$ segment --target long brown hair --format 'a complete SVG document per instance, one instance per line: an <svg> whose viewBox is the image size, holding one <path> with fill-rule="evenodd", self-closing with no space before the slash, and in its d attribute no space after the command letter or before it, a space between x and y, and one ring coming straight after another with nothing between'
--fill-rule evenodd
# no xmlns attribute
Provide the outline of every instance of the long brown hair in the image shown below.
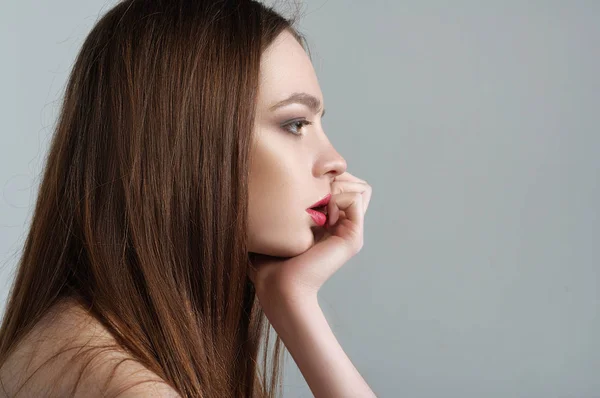
<svg viewBox="0 0 600 398"><path fill-rule="evenodd" d="M268 366L269 327L246 272L250 262L246 239L248 176L261 53L286 28L306 50L306 40L293 26L298 15L287 18L255 0L124 0L105 13L86 37L69 77L58 121L52 140L30 227L0 329L0 364L4 363L15 347L52 306L71 297L107 328L122 348L186 397L274 397L281 394L281 341L277 335L269 373ZM264 346L264 366L261 377L257 360L261 342Z"/></svg>

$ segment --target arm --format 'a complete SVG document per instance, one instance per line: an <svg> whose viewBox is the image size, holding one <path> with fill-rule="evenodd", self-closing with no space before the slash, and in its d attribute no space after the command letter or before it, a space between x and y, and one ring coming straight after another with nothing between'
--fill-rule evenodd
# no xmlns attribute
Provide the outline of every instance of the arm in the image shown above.
<svg viewBox="0 0 600 398"><path fill-rule="evenodd" d="M262 306L265 314L289 351L315 397L320 398L363 397L376 397L343 350L332 331L321 309L316 296L312 299L303 300L301 304L287 302L280 300L270 305Z"/></svg>
<svg viewBox="0 0 600 398"><path fill-rule="evenodd" d="M265 314L292 356L316 398L370 398L376 396L353 365L337 341L318 303L317 294L324 282L363 247L364 216L370 200L372 189L368 183L346 172L335 177L331 185L332 192L327 208L327 221L323 229L316 232L314 245L296 256L282 257L253 253L247 274L255 286L257 295Z"/></svg>

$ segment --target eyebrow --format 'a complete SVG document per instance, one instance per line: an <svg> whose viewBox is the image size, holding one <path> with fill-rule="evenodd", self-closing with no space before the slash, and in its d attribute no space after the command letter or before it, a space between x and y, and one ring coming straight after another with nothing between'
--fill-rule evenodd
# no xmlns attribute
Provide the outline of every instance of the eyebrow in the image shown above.
<svg viewBox="0 0 600 398"><path fill-rule="evenodd" d="M294 93L284 100L280 101L273 105L269 109L270 111L274 111L279 108L294 103L302 104L308 107L313 113L317 114L321 108L322 105L320 100L316 97L310 94L302 92L297 92L299 93ZM325 114L325 109L323 109L321 113L321 119Z"/></svg>

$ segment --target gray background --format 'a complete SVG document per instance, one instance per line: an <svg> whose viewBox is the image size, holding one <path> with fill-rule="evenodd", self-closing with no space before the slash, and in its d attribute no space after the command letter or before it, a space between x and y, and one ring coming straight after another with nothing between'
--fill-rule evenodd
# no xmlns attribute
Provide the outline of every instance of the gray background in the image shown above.
<svg viewBox="0 0 600 398"><path fill-rule="evenodd" d="M323 123L333 144L348 162L348 171L372 184L374 193L366 216L364 249L333 276L320 291L320 302L335 334L358 369L379 397L600 397L600 136L599 131L600 93L600 3L596 1L493 1L395 1L303 0L305 15L299 26L307 36L328 111ZM115 1L87 0L3 0L0 15L1 28L0 99L0 249L1 257L0 292L4 303L35 201L41 170L67 76L82 41L96 20ZM309 397L311 393L298 370L288 356L285 397Z"/></svg>

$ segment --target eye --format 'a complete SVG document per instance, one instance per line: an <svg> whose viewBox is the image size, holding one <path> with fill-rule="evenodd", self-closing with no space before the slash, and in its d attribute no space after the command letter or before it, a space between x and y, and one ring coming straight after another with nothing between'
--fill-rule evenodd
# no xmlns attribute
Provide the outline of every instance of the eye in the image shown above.
<svg viewBox="0 0 600 398"><path fill-rule="evenodd" d="M286 131L298 136L302 136L302 134L298 131L305 125L310 125L313 123L306 120L296 120L289 123L282 125Z"/></svg>

